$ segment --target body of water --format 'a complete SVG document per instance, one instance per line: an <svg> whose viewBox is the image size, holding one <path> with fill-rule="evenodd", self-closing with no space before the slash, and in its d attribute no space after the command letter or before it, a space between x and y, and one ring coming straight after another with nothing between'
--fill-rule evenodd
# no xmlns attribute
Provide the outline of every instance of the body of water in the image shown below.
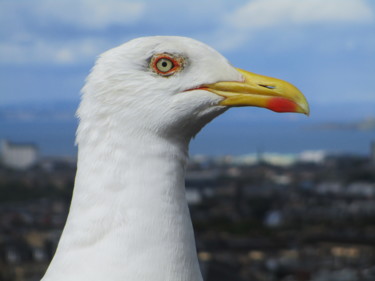
<svg viewBox="0 0 375 281"><path fill-rule="evenodd" d="M226 155L230 154L237 155L258 152L297 153L307 150L322 150L335 153L369 154L371 142L375 141L375 131L339 130L319 130L301 122L264 122L260 123L255 121L231 123L224 121L215 121L204 128L192 142L190 149L191 154L220 155ZM65 121L4 121L0 122L0 139L7 139L14 142L29 143L35 143L40 149L42 155L49 156L75 155L77 150L74 142L77 123L75 120Z"/></svg>

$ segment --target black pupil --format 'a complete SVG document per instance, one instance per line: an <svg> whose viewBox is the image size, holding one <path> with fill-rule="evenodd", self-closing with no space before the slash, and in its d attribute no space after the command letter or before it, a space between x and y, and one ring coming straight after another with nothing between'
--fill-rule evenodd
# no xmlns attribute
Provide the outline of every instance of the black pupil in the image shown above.
<svg viewBox="0 0 375 281"><path fill-rule="evenodd" d="M162 64L163 67L167 67L168 65L169 64L165 61L163 61Z"/></svg>

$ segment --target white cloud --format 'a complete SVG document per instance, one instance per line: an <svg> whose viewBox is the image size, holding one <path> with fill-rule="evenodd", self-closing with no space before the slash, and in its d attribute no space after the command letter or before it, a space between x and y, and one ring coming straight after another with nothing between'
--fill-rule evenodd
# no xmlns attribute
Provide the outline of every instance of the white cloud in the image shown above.
<svg viewBox="0 0 375 281"><path fill-rule="evenodd" d="M270 48L289 48L291 44L300 44L313 37L309 35L301 35L309 25L315 25L314 34L332 23L343 26L349 24L374 22L374 12L366 0L252 0L247 1L205 0L180 1L168 0L155 1L151 0L34 0L0 1L0 62L17 63L55 63L62 64L83 62L88 60L92 61L96 55L108 48L112 47L132 36L150 34L171 34L195 37L213 46L221 51L235 50L257 40L265 34L270 38L275 39L271 44L264 44ZM122 33L117 29L110 29L114 25L124 27ZM330 42L323 42L325 47ZM294 40L298 35L300 40ZM318 42L311 42L316 46ZM364 38L368 41L372 38Z"/></svg>
<svg viewBox="0 0 375 281"><path fill-rule="evenodd" d="M116 24L127 25L138 21L142 17L145 6L143 2L112 0L82 0L78 1L70 0L60 1L44 0L35 11L40 15L47 18L52 21L54 20L66 24L76 25L80 27L93 28L104 28Z"/></svg>
<svg viewBox="0 0 375 281"><path fill-rule="evenodd" d="M101 52L112 46L110 38L105 29L114 25L128 26L137 23L144 15L146 3L134 0L129 1L113 0L66 0L62 1L48 0L31 1L27 0L18 0L16 1L0 1L0 62L7 63L37 63L66 64L79 63L91 60ZM95 36L92 32L100 34Z"/></svg>
<svg viewBox="0 0 375 281"><path fill-rule="evenodd" d="M298 30L306 30L309 26L313 26L318 29L326 29L327 26L340 26L358 24L373 24L375 17L372 7L364 0L250 0L245 4L228 13L225 17L220 27L213 33L209 35L215 47L222 51L226 51L233 50L241 46L248 44L251 40L258 39L264 34L275 39L276 45L269 48L289 48L291 44L286 41L285 36L303 37ZM294 40L289 40L294 44L298 43ZM312 44L319 44L317 41Z"/></svg>
<svg viewBox="0 0 375 281"><path fill-rule="evenodd" d="M55 42L57 41L50 42L43 39L37 39L27 43L26 45L19 42L4 42L0 43L0 62L14 64L40 63L49 64L59 64L61 65L81 63L92 59L98 54L111 47L109 42L106 40L98 38L85 38L81 40L74 40L63 42Z"/></svg>
<svg viewBox="0 0 375 281"><path fill-rule="evenodd" d="M77 28L83 28L102 29L112 25L128 25L139 21L143 16L145 9L145 3L139 1L103 0L66 0L62 1L50 0L40 0L36 1L22 0L12 2L5 1L0 2L0 22L11 22L16 25L27 24L26 19L42 25L59 24L75 26Z"/></svg>
<svg viewBox="0 0 375 281"><path fill-rule="evenodd" d="M272 27L287 24L316 24L339 23L364 23L373 21L374 15L370 7L362 0L255 0L250 2L236 10L228 16L227 20L229 24L236 28L253 29Z"/></svg>

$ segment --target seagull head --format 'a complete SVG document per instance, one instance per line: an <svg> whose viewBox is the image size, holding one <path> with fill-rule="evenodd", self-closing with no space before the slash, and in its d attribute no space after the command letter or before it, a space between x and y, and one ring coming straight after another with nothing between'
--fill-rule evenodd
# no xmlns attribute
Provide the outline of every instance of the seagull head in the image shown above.
<svg viewBox="0 0 375 281"><path fill-rule="evenodd" d="M308 103L302 93L290 83L277 79L255 74L236 68L230 64L226 58L212 48L198 41L189 38L169 36L155 36L135 39L102 54L99 58L91 73L83 90L82 102L78 112L81 122L87 119L99 121L109 126L115 123L124 130L130 129L142 131L154 132L165 137L182 137L190 139L207 123L230 107L245 106L253 106L266 108L278 112L288 112L309 113Z"/></svg>

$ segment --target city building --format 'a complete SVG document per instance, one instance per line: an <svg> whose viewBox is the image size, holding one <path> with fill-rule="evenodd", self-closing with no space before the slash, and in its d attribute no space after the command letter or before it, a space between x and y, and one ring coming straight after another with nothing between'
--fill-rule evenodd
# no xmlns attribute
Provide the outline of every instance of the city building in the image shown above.
<svg viewBox="0 0 375 281"><path fill-rule="evenodd" d="M0 162L6 167L14 169L27 169L36 164L38 157L38 150L37 146L33 144L29 144L13 143L7 140L0 140Z"/></svg>

